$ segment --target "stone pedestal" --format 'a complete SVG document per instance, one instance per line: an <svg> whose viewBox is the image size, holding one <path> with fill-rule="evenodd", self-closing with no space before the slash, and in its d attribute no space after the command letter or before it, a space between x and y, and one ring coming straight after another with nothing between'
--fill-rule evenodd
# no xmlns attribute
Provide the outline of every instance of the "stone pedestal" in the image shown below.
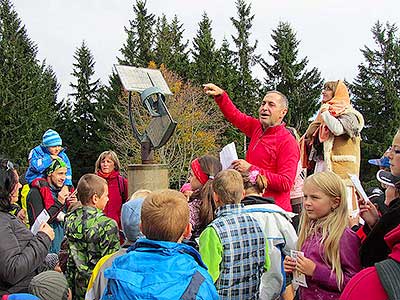
<svg viewBox="0 0 400 300"><path fill-rule="evenodd" d="M161 189L165 189L169 188L168 168L168 164L133 164L128 166L128 194L131 195L136 191L140 189L147 189L152 191Z"/></svg>

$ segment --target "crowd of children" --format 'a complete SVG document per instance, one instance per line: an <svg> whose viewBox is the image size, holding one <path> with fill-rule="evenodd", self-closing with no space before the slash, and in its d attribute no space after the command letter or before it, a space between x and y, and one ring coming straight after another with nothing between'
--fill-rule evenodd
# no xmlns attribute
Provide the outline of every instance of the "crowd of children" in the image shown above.
<svg viewBox="0 0 400 300"><path fill-rule="evenodd" d="M0 294L3 299L205 299L343 299L360 299L362 291L370 291L365 299L400 299L400 294L400 128L383 158L371 162L383 168L377 174L378 180L384 184L385 192L376 188L369 191L370 200L358 197L359 217L349 218L349 184L346 178L330 171L315 172L307 177L301 163L297 167L297 184L292 199L293 212L284 209L266 192L269 183L264 171L257 168L242 169L241 162L224 171L218 158L206 154L190 162L188 182L179 190L137 191L128 200L126 179L119 174L120 166L117 155L111 150L101 153L96 163L95 174L86 174L79 179L76 190L72 187L71 166L58 133L52 130L45 131L41 145L31 150L26 178L31 189L26 201L31 232L23 222L20 211L16 206L21 186L18 174L12 163L4 159L0 159L0 238L5 242L0 243ZM44 217L41 212L47 212L47 218L38 225L35 221ZM358 222L360 217L366 224Z"/></svg>

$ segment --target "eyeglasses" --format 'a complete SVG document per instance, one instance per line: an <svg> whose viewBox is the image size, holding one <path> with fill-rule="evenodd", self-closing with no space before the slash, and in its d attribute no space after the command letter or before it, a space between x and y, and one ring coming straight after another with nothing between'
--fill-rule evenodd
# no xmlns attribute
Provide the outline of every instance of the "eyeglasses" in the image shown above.
<svg viewBox="0 0 400 300"><path fill-rule="evenodd" d="M396 146L390 146L387 151L388 153L393 151L395 154L400 154L400 148Z"/></svg>

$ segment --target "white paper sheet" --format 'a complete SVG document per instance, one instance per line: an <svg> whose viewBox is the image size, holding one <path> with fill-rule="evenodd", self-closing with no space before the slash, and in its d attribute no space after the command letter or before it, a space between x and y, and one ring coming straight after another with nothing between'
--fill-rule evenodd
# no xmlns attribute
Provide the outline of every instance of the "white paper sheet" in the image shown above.
<svg viewBox="0 0 400 300"><path fill-rule="evenodd" d="M238 158L235 145L235 143L233 142L223 147L220 153L220 161L222 165L222 169L224 170L229 168L233 161L238 159Z"/></svg>
<svg viewBox="0 0 400 300"><path fill-rule="evenodd" d="M370 201L364 190L358 177L359 176L357 176L353 174L347 174L349 175L351 180L353 183L355 188L361 197L367 202L369 202Z"/></svg>
<svg viewBox="0 0 400 300"><path fill-rule="evenodd" d="M307 284L305 274L304 274L297 270L294 270L293 273L293 283L299 285L299 286L308 287ZM293 259L297 260L297 256L299 255L304 256L304 252L293 250L291 250L291 255L290 255Z"/></svg>
<svg viewBox="0 0 400 300"><path fill-rule="evenodd" d="M50 218L50 217L46 209L43 209L41 213L39 214L34 223L31 229L31 231L35 236L38 232L41 224L47 222Z"/></svg>

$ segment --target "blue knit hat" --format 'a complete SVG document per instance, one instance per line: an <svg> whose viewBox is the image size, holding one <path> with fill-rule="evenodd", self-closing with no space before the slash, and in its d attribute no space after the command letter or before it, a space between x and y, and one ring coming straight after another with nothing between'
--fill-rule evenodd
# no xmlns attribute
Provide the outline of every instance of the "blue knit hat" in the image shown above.
<svg viewBox="0 0 400 300"><path fill-rule="evenodd" d="M31 294L23 293L15 293L17 294L3 295L4 296L0 299L14 300L39 300L41 299L36 296Z"/></svg>
<svg viewBox="0 0 400 300"><path fill-rule="evenodd" d="M59 134L55 131L51 129L48 129L43 135L42 140L42 144L44 147L61 146L62 144L62 140Z"/></svg>
<svg viewBox="0 0 400 300"><path fill-rule="evenodd" d="M136 198L127 202L122 205L121 214L121 221L122 229L124 233L127 240L131 242L135 242L139 237L143 237L143 235L140 231L139 225L141 221L141 209L144 199L144 197L140 198Z"/></svg>

